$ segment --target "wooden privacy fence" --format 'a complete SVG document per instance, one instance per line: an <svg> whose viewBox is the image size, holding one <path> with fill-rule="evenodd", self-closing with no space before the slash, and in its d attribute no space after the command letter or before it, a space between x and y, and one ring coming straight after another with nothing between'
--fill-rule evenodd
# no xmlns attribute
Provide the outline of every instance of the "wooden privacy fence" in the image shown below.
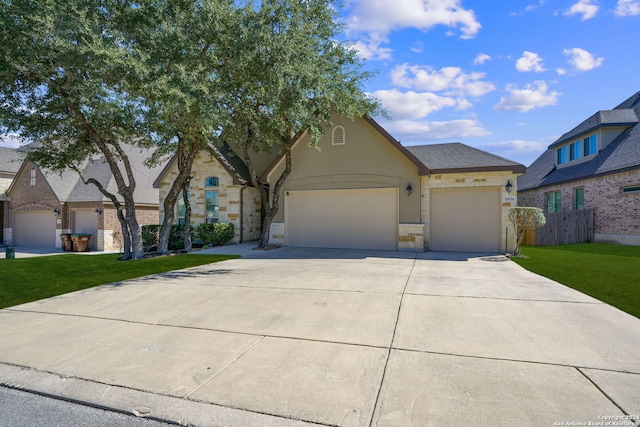
<svg viewBox="0 0 640 427"><path fill-rule="evenodd" d="M546 224L539 228L527 231L523 240L523 245L540 246L545 246L576 243L584 243L591 242L593 238L594 226L594 212L591 208L581 210L549 213L545 213Z"/></svg>

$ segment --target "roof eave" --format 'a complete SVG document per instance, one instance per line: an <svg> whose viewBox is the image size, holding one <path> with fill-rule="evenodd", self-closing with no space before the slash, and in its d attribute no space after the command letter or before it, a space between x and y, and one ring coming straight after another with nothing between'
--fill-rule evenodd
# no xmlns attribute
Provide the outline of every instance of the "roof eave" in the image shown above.
<svg viewBox="0 0 640 427"><path fill-rule="evenodd" d="M459 168L454 168L432 169L430 170L432 174L442 174L457 173L490 172L500 172L507 171L511 172L515 174L524 174L526 171L526 166L519 164L514 165L492 166L475 167Z"/></svg>

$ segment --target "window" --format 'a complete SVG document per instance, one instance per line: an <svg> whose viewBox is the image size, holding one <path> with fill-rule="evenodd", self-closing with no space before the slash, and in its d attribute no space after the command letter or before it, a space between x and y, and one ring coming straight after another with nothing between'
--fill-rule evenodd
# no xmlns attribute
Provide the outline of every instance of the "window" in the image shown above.
<svg viewBox="0 0 640 427"><path fill-rule="evenodd" d="M552 192L546 193L547 203L547 212L551 213L552 212L561 212L561 192L559 191Z"/></svg>
<svg viewBox="0 0 640 427"><path fill-rule="evenodd" d="M585 157L588 156L596 154L597 150L597 137L595 134L583 139L583 153Z"/></svg>
<svg viewBox="0 0 640 427"><path fill-rule="evenodd" d="M576 141L570 145L570 149L569 160L572 161L576 160L582 157L582 154L581 141Z"/></svg>
<svg viewBox="0 0 640 427"><path fill-rule="evenodd" d="M30 174L30 184L31 186L35 186L36 177L36 173L35 169L31 169Z"/></svg>
<svg viewBox="0 0 640 427"><path fill-rule="evenodd" d="M625 194L636 193L640 193L640 185L638 186L626 187L622 188L622 193Z"/></svg>
<svg viewBox="0 0 640 427"><path fill-rule="evenodd" d="M218 177L210 176L205 179L205 186L208 187L218 187L219 185L219 179Z"/></svg>
<svg viewBox="0 0 640 427"><path fill-rule="evenodd" d="M566 163L567 163L568 159L567 154L567 146L564 146L557 149L557 164L560 165Z"/></svg>
<svg viewBox="0 0 640 427"><path fill-rule="evenodd" d="M574 189L574 206L575 210L580 210L584 209L584 189L583 187L579 187Z"/></svg>
<svg viewBox="0 0 640 427"><path fill-rule="evenodd" d="M337 126L333 129L332 140L332 145L344 145L345 143L345 131L343 127L341 126Z"/></svg>
<svg viewBox="0 0 640 427"><path fill-rule="evenodd" d="M206 223L215 223L219 221L219 210L218 195L218 191L205 191L206 201L206 210L205 219Z"/></svg>
<svg viewBox="0 0 640 427"><path fill-rule="evenodd" d="M184 202L183 193L181 192L178 197L177 204L176 202L177 208L177 216L178 224L183 225L185 224L185 219L186 207ZM190 193L187 193L188 197L190 200Z"/></svg>

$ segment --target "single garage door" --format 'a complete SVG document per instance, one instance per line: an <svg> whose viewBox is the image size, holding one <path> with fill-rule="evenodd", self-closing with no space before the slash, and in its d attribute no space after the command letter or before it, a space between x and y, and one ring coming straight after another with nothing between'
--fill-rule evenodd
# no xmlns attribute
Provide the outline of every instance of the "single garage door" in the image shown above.
<svg viewBox="0 0 640 427"><path fill-rule="evenodd" d="M290 191L285 193L285 243L290 246L337 248L397 250L398 235L398 189L385 189L321 190L299 191Z"/></svg>
<svg viewBox="0 0 640 427"><path fill-rule="evenodd" d="M500 188L475 188L471 189L463 188L457 189L437 189L431 190L431 202L430 249L436 251L483 252L499 252L501 236L500 224L501 220Z"/></svg>
<svg viewBox="0 0 640 427"><path fill-rule="evenodd" d="M98 231L98 214L93 210L77 210L73 211L73 225L72 229L74 234L91 234L91 237L89 241L89 250L95 251L97 247Z"/></svg>
<svg viewBox="0 0 640 427"><path fill-rule="evenodd" d="M13 229L12 231L13 245L18 246L53 248L56 246L56 216L50 211L34 211L32 212L15 212L13 215Z"/></svg>

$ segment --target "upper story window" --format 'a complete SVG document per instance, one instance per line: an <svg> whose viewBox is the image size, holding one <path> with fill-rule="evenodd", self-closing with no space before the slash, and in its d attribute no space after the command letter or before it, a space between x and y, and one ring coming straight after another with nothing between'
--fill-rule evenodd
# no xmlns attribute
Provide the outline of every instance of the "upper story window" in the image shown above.
<svg viewBox="0 0 640 427"><path fill-rule="evenodd" d="M557 150L557 164L561 165L569 162L578 160L585 157L597 154L597 135L593 134L583 139L577 140L558 148Z"/></svg>
<svg viewBox="0 0 640 427"><path fill-rule="evenodd" d="M341 126L337 126L333 128L332 137L332 145L344 145L345 143L345 129Z"/></svg>
<svg viewBox="0 0 640 427"><path fill-rule="evenodd" d="M597 150L597 137L595 134L583 139L584 145L583 143L584 150L583 152L585 157L588 156L596 154Z"/></svg>
<svg viewBox="0 0 640 427"><path fill-rule="evenodd" d="M214 176L210 176L205 179L205 186L208 187L218 187L219 185L219 178Z"/></svg>

